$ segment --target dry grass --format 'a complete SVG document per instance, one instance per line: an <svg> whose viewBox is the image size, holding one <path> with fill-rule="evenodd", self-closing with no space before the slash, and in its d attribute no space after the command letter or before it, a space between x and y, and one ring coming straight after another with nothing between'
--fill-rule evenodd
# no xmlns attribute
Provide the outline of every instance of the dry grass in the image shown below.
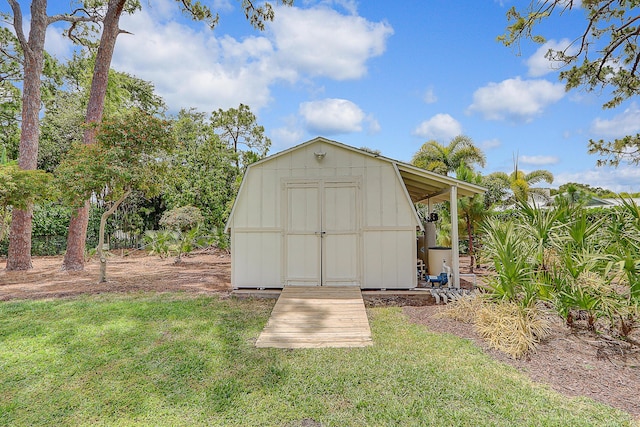
<svg viewBox="0 0 640 427"><path fill-rule="evenodd" d="M534 351L538 343L543 339L548 336L551 330L551 325L544 312L537 307L529 308L523 308L517 304L510 302L493 302L484 298L479 294L476 293L464 296L447 305L445 309L434 316L448 318L468 324L473 324L481 337L487 341L490 346L507 354L514 358L519 358L530 351Z"/></svg>
<svg viewBox="0 0 640 427"><path fill-rule="evenodd" d="M460 297L448 304L445 309L436 314L434 317L448 318L468 324L474 324L476 321L477 313L485 304L484 298L483 300L477 292Z"/></svg>
<svg viewBox="0 0 640 427"><path fill-rule="evenodd" d="M485 304L477 313L475 325L477 330L490 346L506 353L514 358L519 358L530 351L534 351L538 343L551 333L551 325L544 312L536 306L524 308L513 302L502 301L497 303Z"/></svg>

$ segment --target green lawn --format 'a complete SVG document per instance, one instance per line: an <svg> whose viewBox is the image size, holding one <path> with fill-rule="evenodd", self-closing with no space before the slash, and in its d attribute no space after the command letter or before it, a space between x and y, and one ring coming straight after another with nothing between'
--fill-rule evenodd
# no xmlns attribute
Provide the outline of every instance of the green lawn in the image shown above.
<svg viewBox="0 0 640 427"><path fill-rule="evenodd" d="M510 367L492 360L468 341L427 332L424 328L407 322L398 308L378 308L369 310L375 346L358 349L277 350L254 348L253 344L268 317L273 301L239 301L180 294L144 294L132 296L108 295L49 301L0 302L0 425L163 425L296 426L311 425L336 426L400 426L439 425L474 426L618 426L631 424L629 415L586 399L569 399L533 383Z"/></svg>

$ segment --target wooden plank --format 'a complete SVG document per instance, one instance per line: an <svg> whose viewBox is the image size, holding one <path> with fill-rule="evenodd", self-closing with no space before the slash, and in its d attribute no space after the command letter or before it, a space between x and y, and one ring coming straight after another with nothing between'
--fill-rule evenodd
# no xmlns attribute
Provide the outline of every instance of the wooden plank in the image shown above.
<svg viewBox="0 0 640 427"><path fill-rule="evenodd" d="M268 322L256 343L256 347L297 348L345 347L359 347L372 345L371 333L361 292L358 287L318 287L288 286L283 289Z"/></svg>

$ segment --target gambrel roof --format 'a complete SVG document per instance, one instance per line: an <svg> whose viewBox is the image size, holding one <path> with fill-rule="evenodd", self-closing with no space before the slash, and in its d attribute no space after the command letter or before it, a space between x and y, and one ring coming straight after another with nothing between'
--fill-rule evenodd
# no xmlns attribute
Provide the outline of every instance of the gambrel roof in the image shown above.
<svg viewBox="0 0 640 427"><path fill-rule="evenodd" d="M395 160L387 157L321 137L317 137L313 139L275 154L267 157L253 164L255 165L269 161L279 156L285 155L290 152L318 142L334 145L349 150L359 153L363 155L373 157L392 163L399 173L403 181L409 195L413 203L425 202L429 199L436 202L449 200L448 194L450 187L455 186L459 197L472 196L476 194L482 194L487 190L480 186L469 183L419 168L410 164Z"/></svg>

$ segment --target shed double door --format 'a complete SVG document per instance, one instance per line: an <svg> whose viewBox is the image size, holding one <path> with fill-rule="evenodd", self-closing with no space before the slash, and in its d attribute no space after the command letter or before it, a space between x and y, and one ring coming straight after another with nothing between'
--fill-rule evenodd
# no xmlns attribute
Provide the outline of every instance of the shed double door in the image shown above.
<svg viewBox="0 0 640 427"><path fill-rule="evenodd" d="M284 281L285 285L335 286L360 285L360 232L359 185L353 181L316 180L289 183L285 184L285 239L284 250L285 274Z"/></svg>

